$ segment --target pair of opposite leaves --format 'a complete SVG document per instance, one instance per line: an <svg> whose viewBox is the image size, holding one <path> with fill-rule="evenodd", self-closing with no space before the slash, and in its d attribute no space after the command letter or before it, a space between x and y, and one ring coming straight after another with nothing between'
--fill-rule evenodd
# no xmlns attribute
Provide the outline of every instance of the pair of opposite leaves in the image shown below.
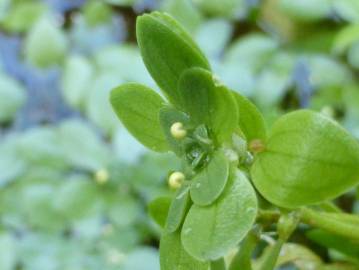
<svg viewBox="0 0 359 270"><path fill-rule="evenodd" d="M191 122L195 125L205 123L211 128L219 144L230 140L233 132L239 127L248 141L259 139L265 143L267 149L257 155L251 170L252 179L259 192L271 202L282 207L293 208L322 201L339 195L358 181L359 147L357 142L344 130L332 121L318 114L308 111L298 111L282 117L272 128L268 137L266 136L263 118L254 105L245 98L216 83L211 74L208 62L199 49L179 25L169 17L159 12L139 17L137 28L138 41L145 64L154 79L164 92L173 107L169 107L159 95L144 86L136 84L126 84L114 90L111 96L111 102L118 116L133 135L143 144L156 151L162 152L171 149L180 156L184 154L180 145L171 135L169 131L172 124L179 121L185 124ZM234 177L227 183L210 181L210 175L199 176L199 185L192 185L191 198L194 202L185 219L181 233L179 229L187 212L186 204L180 203L175 215L168 217L169 224L161 240L161 264L163 269L182 269L208 269L208 263L200 260L212 260L222 256L242 239L254 222L257 206L253 189L245 177L240 172L236 172ZM189 192L181 193L184 201L188 201Z"/></svg>
<svg viewBox="0 0 359 270"><path fill-rule="evenodd" d="M230 140L238 126L248 141L259 139L265 143L267 149L257 155L251 170L252 179L259 192L271 202L283 207L294 208L335 197L358 181L359 147L357 142L344 130L332 121L318 114L308 111L298 111L282 117L272 128L268 137L266 136L263 118L253 104L243 97L216 83L211 74L207 60L185 31L169 16L159 13L139 17L137 25L138 40L144 61L153 78L164 92L173 107L169 107L159 95L146 87L136 84L126 84L114 90L111 96L111 102L118 116L133 135L143 144L156 151L167 151L172 148L180 157L184 154L179 144L169 133L170 126L175 122L198 124L206 124L212 130L219 144ZM208 263L203 261L216 259L222 256L242 239L254 222L257 205L253 189L243 174L237 170L228 182L211 182L211 175L215 177L221 168L217 168L206 176L203 172L192 185L190 200L188 190L181 190L172 203L178 208L173 217L169 216L166 230L161 240L161 267L165 269L208 269ZM185 219L181 233L179 229L188 210L186 203L176 203L178 196L183 196L179 201L195 201ZM215 164L216 158L211 158Z"/></svg>
<svg viewBox="0 0 359 270"><path fill-rule="evenodd" d="M248 142L254 139L261 139L265 144L265 151L256 155L251 171L253 183L261 194L272 203L285 208L295 208L305 205L312 204L336 197L359 182L359 144L350 134L333 121L317 113L305 110L290 113L280 118L273 126L267 137L265 130L263 118L254 105L245 98L234 92L229 92L226 87L216 84L211 74L208 61L200 50L179 24L166 14L156 12L139 17L137 23L137 38L144 62L151 75L174 107L187 113L193 122L205 121L213 130L220 143L229 139L236 128L240 128ZM153 150L163 152L172 149L178 152L177 142L169 135L169 124L177 120L188 121L187 115L167 112L171 110L157 93L144 86L132 83L123 85L111 92L111 102L116 113L128 130L143 144ZM167 121L160 122L161 111Z"/></svg>

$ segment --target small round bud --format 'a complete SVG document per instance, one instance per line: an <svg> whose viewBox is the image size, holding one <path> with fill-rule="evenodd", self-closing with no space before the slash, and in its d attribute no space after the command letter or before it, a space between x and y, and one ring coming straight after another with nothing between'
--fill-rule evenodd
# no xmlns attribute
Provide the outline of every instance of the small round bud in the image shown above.
<svg viewBox="0 0 359 270"><path fill-rule="evenodd" d="M259 139L256 139L252 140L249 144L249 148L250 152L255 153L259 153L264 151L265 150L265 146L263 142L261 142L263 141Z"/></svg>
<svg viewBox="0 0 359 270"><path fill-rule="evenodd" d="M176 189L180 188L185 180L185 175L181 172L173 172L170 176L168 180L169 186L172 188Z"/></svg>
<svg viewBox="0 0 359 270"><path fill-rule="evenodd" d="M185 138L187 134L187 132L184 127L183 123L179 122L173 123L170 129L171 134L174 138L179 140Z"/></svg>
<svg viewBox="0 0 359 270"><path fill-rule="evenodd" d="M107 170L105 169L102 169L98 170L95 174L95 179L97 183L102 184L106 184L104 183L108 182L109 178L109 174Z"/></svg>

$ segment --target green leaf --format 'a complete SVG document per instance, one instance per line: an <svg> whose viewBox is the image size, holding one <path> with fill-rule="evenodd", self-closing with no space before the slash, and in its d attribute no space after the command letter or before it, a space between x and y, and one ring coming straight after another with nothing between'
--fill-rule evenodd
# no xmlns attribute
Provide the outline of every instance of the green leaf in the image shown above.
<svg viewBox="0 0 359 270"><path fill-rule="evenodd" d="M244 134L248 142L257 139L266 140L266 128L264 119L262 115L254 104L249 100L247 98L236 92L232 91L233 94L236 100L239 113L239 125L241 130Z"/></svg>
<svg viewBox="0 0 359 270"><path fill-rule="evenodd" d="M93 213L96 202L96 187L94 183L83 177L74 177L63 183L61 187L59 187L56 195L54 199L54 206L56 210L60 213L62 217L69 219L81 218L89 215Z"/></svg>
<svg viewBox="0 0 359 270"><path fill-rule="evenodd" d="M309 21L307 22L316 21L322 19L330 14L331 10L331 2L328 0L318 0L314 1L310 0L295 1L287 0L279 0L279 8L292 18L302 21Z"/></svg>
<svg viewBox="0 0 359 270"><path fill-rule="evenodd" d="M274 124L268 137L265 151L258 154L255 159L251 172L253 182L260 193L268 200L277 205L288 208L294 208L304 205L318 203L338 196L359 182L359 144L353 137L336 123L323 115L306 110L302 110L285 115Z"/></svg>
<svg viewBox="0 0 359 270"><path fill-rule="evenodd" d="M169 232L173 232L177 231L182 224L183 221L188 210L191 205L191 202L189 192L189 186L188 186L184 184L176 193L174 198L170 206L167 219L166 226L166 230Z"/></svg>
<svg viewBox="0 0 359 270"><path fill-rule="evenodd" d="M193 4L191 0L169 0L163 2L162 7L163 10L168 13L172 16L182 25L186 28L186 30L192 33L196 31L202 20L202 16L200 12Z"/></svg>
<svg viewBox="0 0 359 270"><path fill-rule="evenodd" d="M11 4L13 5L6 15L3 21L3 25L6 30L10 32L17 33L23 33L29 30L39 17L40 18L47 10L47 6L45 3L38 1L20 1Z"/></svg>
<svg viewBox="0 0 359 270"><path fill-rule="evenodd" d="M257 212L257 202L255 192L245 175L239 171L235 171L231 177L224 192L216 202L209 206L204 207L196 205L192 206L185 220L182 230L181 237L185 250L194 257L200 260L215 260L225 255L241 241L251 228L255 220Z"/></svg>
<svg viewBox="0 0 359 270"><path fill-rule="evenodd" d="M113 109L126 127L135 138L144 145L155 151L163 152L168 150L168 146L160 125L159 118L159 111L164 105L163 99L156 93L147 87L133 83L129 83L121 86L113 90L112 90L110 99Z"/></svg>
<svg viewBox="0 0 359 270"><path fill-rule="evenodd" d="M161 238L160 245L160 260L161 270L209 270L209 262L201 262L197 260L188 254L184 249L181 242L180 232L171 233L165 232L164 233Z"/></svg>
<svg viewBox="0 0 359 270"><path fill-rule="evenodd" d="M82 56L75 55L67 58L64 68L64 71L62 79L62 89L63 95L65 99L68 104L75 107L79 109L83 109L87 98L88 90L91 86L93 77L95 72L93 67L88 59Z"/></svg>
<svg viewBox="0 0 359 270"><path fill-rule="evenodd" d="M0 236L0 268L3 270L11 270L16 268L17 254L17 240L9 234L5 233L1 233Z"/></svg>
<svg viewBox="0 0 359 270"><path fill-rule="evenodd" d="M355 42L359 40L359 25L357 24L353 24L345 27L338 32L333 43L333 51L336 53L340 54L344 52Z"/></svg>
<svg viewBox="0 0 359 270"><path fill-rule="evenodd" d="M60 27L58 27L54 21L48 18L44 18L37 21L29 32L24 42L25 50L25 55L28 62L37 67L44 68L61 63L65 56L67 49L67 41L65 36Z"/></svg>
<svg viewBox="0 0 359 270"><path fill-rule="evenodd" d="M222 1L214 0L196 0L194 2L202 12L211 16L216 17L220 17L235 18L244 11L245 5L246 5L244 0L220 0Z"/></svg>
<svg viewBox="0 0 359 270"><path fill-rule="evenodd" d="M216 136L219 142L230 140L234 131L238 125L238 111L236 102L231 92L224 86L218 83L214 77L210 72L200 68L192 68L192 69L185 71L180 78L178 89L182 98L184 109L189 115L195 125L203 124L207 124Z"/></svg>
<svg viewBox="0 0 359 270"><path fill-rule="evenodd" d="M110 93L114 88L123 83L123 82L118 76L113 73L103 73L93 77L95 78L88 83L92 84L86 89L86 105L85 109L86 115L93 123L103 131L103 133L109 136L113 135L119 128L120 124L109 103L109 97ZM80 82L80 73L78 79Z"/></svg>
<svg viewBox="0 0 359 270"><path fill-rule="evenodd" d="M151 270L158 270L160 267L158 260L158 253L157 249L148 247L140 247L126 256L126 259L121 267L121 269L126 270L144 270L142 269Z"/></svg>
<svg viewBox="0 0 359 270"><path fill-rule="evenodd" d="M177 86L180 75L187 69L193 67L201 67L205 69L210 69L208 61L186 31L171 17L163 13L156 12L138 17L137 22L137 38L138 42L144 62L150 74L164 92L172 104L181 109L180 95Z"/></svg>
<svg viewBox="0 0 359 270"><path fill-rule="evenodd" d="M111 157L110 151L105 142L103 142L94 129L91 129L90 125L83 121L72 119L73 120L68 120L61 123L57 130L57 135L59 139L58 145L64 154L64 160L73 168L94 172L101 169L105 169L110 163Z"/></svg>
<svg viewBox="0 0 359 270"><path fill-rule="evenodd" d="M166 221L168 214L172 199L169 197L159 197L150 202L148 206L149 214L154 221L160 226L164 229Z"/></svg>
<svg viewBox="0 0 359 270"><path fill-rule="evenodd" d="M221 151L218 151L213 154L210 161L206 167L199 173L193 178L191 185L190 191L191 197L194 203L198 205L203 206L211 204L220 196L224 189L228 179L229 175L229 163L226 157Z"/></svg>
<svg viewBox="0 0 359 270"><path fill-rule="evenodd" d="M0 123L4 123L12 121L15 117L17 112L20 108L26 101L26 92L24 88L15 80L3 74L0 74Z"/></svg>
<svg viewBox="0 0 359 270"><path fill-rule="evenodd" d="M171 107L166 107L162 108L159 113L159 119L162 127L163 133L164 133L169 145L170 145L173 151L179 156L181 156L184 152L184 150L182 140L178 140L173 137L171 133L171 127L174 123L179 122L183 123L184 127L188 126L189 124L189 117L185 114Z"/></svg>

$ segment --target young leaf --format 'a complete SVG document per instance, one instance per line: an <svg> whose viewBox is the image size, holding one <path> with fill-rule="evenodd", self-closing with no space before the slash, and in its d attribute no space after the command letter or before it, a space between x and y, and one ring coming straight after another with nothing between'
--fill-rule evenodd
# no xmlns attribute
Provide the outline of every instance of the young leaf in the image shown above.
<svg viewBox="0 0 359 270"><path fill-rule="evenodd" d="M225 190L219 199L211 205L205 207L193 205L188 213L183 226L181 236L182 242L186 251L194 257L200 260L215 260L225 255L228 251L236 246L250 230L255 220L257 212L257 202L255 193L253 188L243 173L236 171L230 178Z"/></svg>
<svg viewBox="0 0 359 270"><path fill-rule="evenodd" d="M212 203L220 196L224 189L228 179L229 173L229 163L226 157L221 151L218 151L213 154L209 163L200 173L196 175L192 181L190 191L191 197L194 203L201 206L205 206Z"/></svg>
<svg viewBox="0 0 359 270"><path fill-rule="evenodd" d="M264 118L254 104L245 97L234 91L232 92L236 100L239 113L239 125L241 130L244 134L248 142L257 139L266 140L266 130Z"/></svg>
<svg viewBox="0 0 359 270"><path fill-rule="evenodd" d="M209 270L209 262L201 262L197 260L188 254L184 249L181 242L180 232L168 233L170 232L164 232L161 238L160 243L160 260L161 270Z"/></svg>
<svg viewBox="0 0 359 270"><path fill-rule="evenodd" d="M159 119L163 132L164 133L169 145L170 145L172 149L177 155L181 156L183 153L182 141L174 138L171 133L171 128L174 123L179 123L177 122L183 123L184 127L188 126L189 122L189 119L187 115L171 107L165 106L167 107L162 108L159 113Z"/></svg>
<svg viewBox="0 0 359 270"><path fill-rule="evenodd" d="M319 114L306 110L302 110L285 115L275 123L268 137L265 151L258 154L251 170L253 181L259 192L268 200L277 205L288 208L294 208L304 205L318 203L338 196L359 182L359 144L355 139L335 122Z"/></svg>
<svg viewBox="0 0 359 270"><path fill-rule="evenodd" d="M125 126L136 139L144 145L153 150L159 152L163 152L169 149L166 139L162 131L158 117L160 109L164 107L164 101L159 95L150 89L142 85L133 83L127 83L111 91L110 100L113 108L117 115Z"/></svg>
<svg viewBox="0 0 359 270"><path fill-rule="evenodd" d="M189 192L189 188L188 186L184 184L176 193L176 194L170 206L169 210L166 224L166 228L168 232L175 232L181 226L185 216L191 204L191 202Z"/></svg>
<svg viewBox="0 0 359 270"><path fill-rule="evenodd" d="M137 38L138 42L144 62L150 74L164 92L172 104L181 109L180 95L177 89L178 80L183 71L192 67L201 67L205 69L210 70L208 61L186 31L171 17L163 13L155 12L138 17L136 26L137 32Z"/></svg>
<svg viewBox="0 0 359 270"><path fill-rule="evenodd" d="M183 103L184 110L189 114L192 121L195 125L206 124L211 129L216 136L218 141L221 142L231 139L233 133L238 126L238 110L236 102L231 92L224 86L217 83L210 72L200 68L193 68L186 71L181 76L178 87Z"/></svg>
<svg viewBox="0 0 359 270"><path fill-rule="evenodd" d="M159 197L150 202L148 206L149 214L154 221L160 226L164 229L169 210L171 202L171 198L169 197L163 196L165 197Z"/></svg>

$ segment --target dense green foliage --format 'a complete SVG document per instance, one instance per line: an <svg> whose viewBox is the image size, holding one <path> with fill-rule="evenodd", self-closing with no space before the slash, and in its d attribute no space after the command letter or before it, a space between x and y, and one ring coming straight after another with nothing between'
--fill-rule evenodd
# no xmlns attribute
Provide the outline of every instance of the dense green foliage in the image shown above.
<svg viewBox="0 0 359 270"><path fill-rule="evenodd" d="M271 270L276 267L280 251L300 222L307 224L355 241L359 240L359 216L330 212L315 208L320 203L324 203L344 193L359 184L359 142L336 122L325 115L308 110L298 110L280 117L270 128L267 137L263 117L251 102L228 88L203 65L202 55L181 26L166 14L155 12L137 18L137 37L145 65L170 101L167 105L158 95L154 103L155 92L141 85L125 84L113 90L110 99L115 112L132 134L145 145L149 145L153 150L161 151L164 137L181 160L181 172L173 172L169 178L169 185L178 190L172 200L162 232L160 253L162 270L183 269L216 269L218 260L230 261L229 255L244 240L240 246L238 256L247 256L247 262L242 258L234 260L230 267L240 269L246 264L248 269L252 269L252 252L243 252L245 238L254 228L259 236L268 221L256 222L268 210L275 219L268 224L276 224L278 238L258 260L255 270ZM163 208L159 203L152 205L151 212L153 217L164 215ZM164 107L169 107L175 116L162 121ZM258 207L258 201L266 205ZM221 268L226 269L225 263Z"/></svg>

